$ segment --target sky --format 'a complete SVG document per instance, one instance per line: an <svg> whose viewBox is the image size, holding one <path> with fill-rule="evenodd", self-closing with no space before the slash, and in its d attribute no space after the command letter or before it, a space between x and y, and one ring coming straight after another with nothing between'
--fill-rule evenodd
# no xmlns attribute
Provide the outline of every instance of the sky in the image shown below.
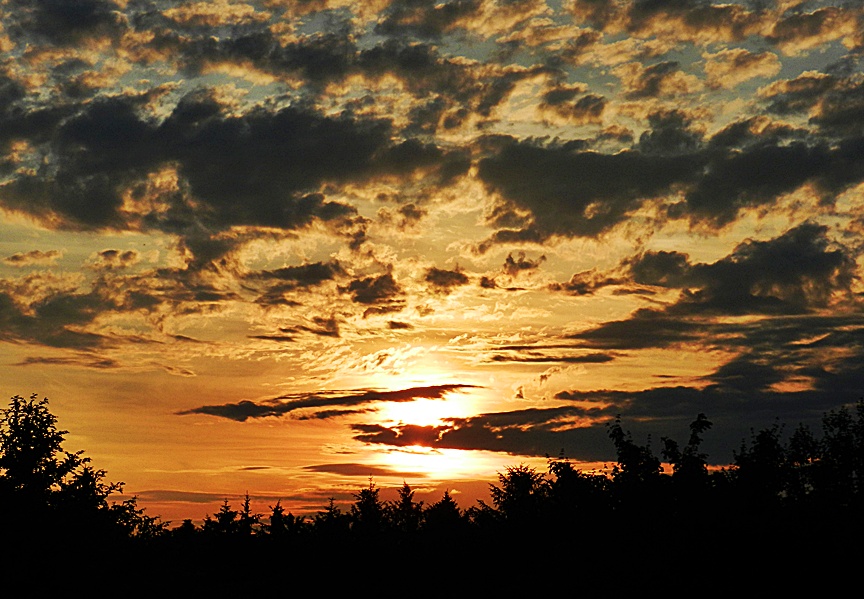
<svg viewBox="0 0 864 599"><path fill-rule="evenodd" d="M690 423L703 412L713 424L701 445L713 465L727 465L753 432L779 424L788 433L802 423L819 435L822 415L864 397L864 69L864 8L857 2L790 0L368 0L162 1L158 0L0 0L0 359L4 394L47 397L70 450L82 450L149 513L170 521L201 518L247 493L262 512L279 501L294 514L313 514L333 499L344 506L370 482L386 493L407 483L429 504L448 490L464 509L484 498L499 472L522 463L545 471L547 456L567 458L586 472L608 471L616 456L606 426L618 416L635 441L660 454L663 436L686 444Z"/></svg>

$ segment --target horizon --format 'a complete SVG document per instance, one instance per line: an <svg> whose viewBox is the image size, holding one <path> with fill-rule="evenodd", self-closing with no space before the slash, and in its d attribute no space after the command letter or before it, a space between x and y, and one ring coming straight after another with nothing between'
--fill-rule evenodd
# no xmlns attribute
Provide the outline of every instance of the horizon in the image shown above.
<svg viewBox="0 0 864 599"><path fill-rule="evenodd" d="M703 444L713 466L726 465L751 432L775 425L819 427L823 415L864 398L864 6L829 0L730 1L502 0L249 1L90 0L72 4L17 0L0 6L0 230L0 342L6 395L48 397L71 450L82 450L150 514L174 521L215 513L224 499L249 496L299 515L317 512L333 497L345 503L371 480L390 493L406 482L428 503L448 491L463 508L483 498L501 470L521 463L545 472L546 456L563 456L584 471L600 470L616 456L605 426L619 415L637 443L687 439L690 422L702 412L714 423Z"/></svg>

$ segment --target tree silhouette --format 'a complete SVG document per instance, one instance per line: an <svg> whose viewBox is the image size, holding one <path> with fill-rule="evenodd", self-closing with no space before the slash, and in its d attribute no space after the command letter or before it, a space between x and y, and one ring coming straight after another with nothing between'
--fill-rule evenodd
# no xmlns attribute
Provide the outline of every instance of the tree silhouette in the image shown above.
<svg viewBox="0 0 864 599"><path fill-rule="evenodd" d="M498 478L500 485L490 484L490 493L496 515L511 528L525 532L529 528L538 524L549 489L548 484L543 473L537 472L534 468L521 464L519 466L507 467L504 473L498 473Z"/></svg>
<svg viewBox="0 0 864 599"><path fill-rule="evenodd" d="M611 511L610 494L610 480L603 474L587 474L575 468L569 460L560 457L556 459L548 459L548 470L550 477L548 484L548 525L559 526L567 530L586 527L609 516Z"/></svg>
<svg viewBox="0 0 864 599"><path fill-rule="evenodd" d="M662 455L672 466L672 479L675 508L681 515L690 516L707 508L706 502L709 497L711 479L708 471L707 454L700 451L703 433L711 428L712 424L702 412L690 425L690 436L687 444L682 450L676 441L665 436L661 439L664 444Z"/></svg>
<svg viewBox="0 0 864 599"><path fill-rule="evenodd" d="M323 510L318 512L313 519L313 528L316 534L319 538L335 542L339 539L343 539L348 536L351 526L351 519L349 515L344 513L335 502L335 500L332 496L328 501L328 506Z"/></svg>
<svg viewBox="0 0 864 599"><path fill-rule="evenodd" d="M162 534L168 525L145 515L134 497L119 503L108 503L109 496L122 491L123 484L107 482L105 470L94 468L82 451L71 453L62 448L67 431L58 429L56 417L49 410L47 397L39 400L34 393L27 401L20 396L12 397L8 407L0 410L0 503L7 518L7 532L16 537L25 537L31 540L46 537L81 543L87 540L119 539L137 536L149 538Z"/></svg>
<svg viewBox="0 0 864 599"><path fill-rule="evenodd" d="M267 524L252 509L248 491L239 510L227 500L198 527L189 519L170 532L158 519L146 517L134 498L117 503L109 500L121 490L121 483L108 482L106 471L95 468L83 454L63 450L64 434L44 399L15 397L0 413L0 533L6 546L18 549L27 538L34 555L61 550L102 547L101 560L129 576L134 563L191 580L221 580L227 558L238 574L231 588L248 592L250 581L241 577L269 560L288 560L307 571L334 567L325 557L337 549L348 549L353 568L373 570L384 560L399 572L433 559L456 568L481 554L504 551L523 564L549 558L537 548L560 547L580 563L597 565L610 558L634 576L652 576L663 566L677 576L695 574L702 561L733 555L739 564L754 563L769 554L787 559L841 558L840 547L856 546L864 529L861 479L864 469L864 401L824 414L820 438L801 425L786 439L780 424L752 433L725 468L709 469L701 438L713 425L702 412L692 421L686 445L662 436L662 456L671 466L671 474L664 473L649 444L637 445L618 417L607 426L618 459L609 473L586 474L562 456L548 460L546 473L523 464L506 467L489 486L490 504L480 501L463 511L447 490L439 501L424 506L404 480L394 501L381 501L381 491L372 480L357 492L347 514L330 498L328 507L309 518L288 514L279 501L272 507ZM137 540L117 552L108 540Z"/></svg>
<svg viewBox="0 0 864 599"><path fill-rule="evenodd" d="M287 512L278 500L275 506L270 506L271 512L269 519L269 524L263 528L265 533L276 539L281 539L295 537L305 533L309 527L309 523L304 516L294 516L291 512Z"/></svg>
<svg viewBox="0 0 864 599"><path fill-rule="evenodd" d="M423 516L423 501L417 502L413 500L414 496L414 492L407 483L403 482L403 486L398 490L398 499L386 505L386 517L389 521L392 528L403 536L414 536L420 529L421 523Z"/></svg>
<svg viewBox="0 0 864 599"><path fill-rule="evenodd" d="M247 537L259 532L261 521L261 515L251 511L251 499L248 492L244 496L244 500L242 508L238 515L237 529L240 535Z"/></svg>
<svg viewBox="0 0 864 599"><path fill-rule="evenodd" d="M354 495L355 500L350 509L352 531L361 536L377 536L384 532L384 528L387 523L385 505L379 497L380 492L370 477L368 487L361 490Z"/></svg>
<svg viewBox="0 0 864 599"><path fill-rule="evenodd" d="M61 450L66 431L57 429L55 416L49 411L47 397L39 401L34 393L28 401L19 396L12 397L8 408L0 410L0 470L5 491L12 494L24 503L39 506L47 506L53 493L62 488L67 477L85 462L80 453L69 453Z"/></svg>
<svg viewBox="0 0 864 599"><path fill-rule="evenodd" d="M751 435L751 442L749 446L743 442L739 451L733 452L734 460L732 476L739 498L739 506L751 515L762 515L771 511L775 513L780 506L792 471L786 448L781 439L782 425L776 424Z"/></svg>
<svg viewBox="0 0 864 599"><path fill-rule="evenodd" d="M424 510L422 528L423 532L430 536L435 540L450 539L464 532L468 524L465 515L447 490L445 490L441 499L431 504Z"/></svg>

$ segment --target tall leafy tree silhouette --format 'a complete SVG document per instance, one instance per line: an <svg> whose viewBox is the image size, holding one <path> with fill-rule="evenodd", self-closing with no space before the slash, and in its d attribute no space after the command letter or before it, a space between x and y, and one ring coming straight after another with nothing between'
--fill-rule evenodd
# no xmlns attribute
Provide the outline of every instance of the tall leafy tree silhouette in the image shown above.
<svg viewBox="0 0 864 599"><path fill-rule="evenodd" d="M703 433L712 427L712 423L708 419L704 413L699 413L696 418L690 425L690 434L687 444L681 449L676 441L668 437L660 438L664 445L661 455L672 465L672 482L674 486L675 508L679 513L688 514L705 509L709 494L710 479L707 461L708 455L700 450Z"/></svg>
<svg viewBox="0 0 864 599"><path fill-rule="evenodd" d="M490 484L490 494L494 509L499 518L504 521L511 530L518 530L523 533L530 528L538 525L547 499L549 489L548 482L543 473L530 466L521 464L517 466L507 467L504 473L498 473L498 478L500 485Z"/></svg>
<svg viewBox="0 0 864 599"><path fill-rule="evenodd" d="M12 397L8 408L0 410L0 473L2 477L3 489L10 497L32 506L48 506L52 493L61 489L67 477L85 462L80 453L63 452L62 445L67 431L57 429L56 418L49 410L47 397L39 401L34 393L28 401L20 396Z"/></svg>
<svg viewBox="0 0 864 599"><path fill-rule="evenodd" d="M108 482L104 470L94 468L82 451L69 452L62 449L67 431L57 428L57 417L50 411L47 398L40 399L35 393L28 399L15 395L8 406L0 411L0 501L7 531L11 536L33 540L41 538L80 542L90 540L112 538L120 539L134 536L151 537L163 533L167 524L145 515L134 498L118 503L108 503L109 496L122 491L123 484Z"/></svg>
<svg viewBox="0 0 864 599"><path fill-rule="evenodd" d="M548 459L548 474L547 525L570 531L577 529L585 530L605 520L611 514L610 481L605 475L585 473L578 469L567 459L560 457L556 459Z"/></svg>
<svg viewBox="0 0 864 599"><path fill-rule="evenodd" d="M743 517L759 517L778 513L784 502L786 488L791 477L792 468L787 449L782 440L782 427L778 422L772 426L752 433L750 445L743 441L740 450L733 452L734 461L731 473Z"/></svg>
<svg viewBox="0 0 864 599"><path fill-rule="evenodd" d="M661 477L662 467L660 460L653 453L650 447L650 436L647 445L641 446L634 442L631 434L623 429L619 414L609 426L608 434L615 447L618 462L613 466L611 474L611 487L616 508L624 514L630 514L640 519L647 513L653 512L660 508L663 501L661 494L661 486L664 482Z"/></svg>

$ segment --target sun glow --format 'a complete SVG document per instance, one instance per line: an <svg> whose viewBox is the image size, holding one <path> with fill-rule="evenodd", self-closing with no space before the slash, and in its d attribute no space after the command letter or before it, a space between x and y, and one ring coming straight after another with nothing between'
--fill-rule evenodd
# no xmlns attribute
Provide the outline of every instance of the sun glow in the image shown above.
<svg viewBox="0 0 864 599"><path fill-rule="evenodd" d="M458 396L454 393L445 398L439 399L417 399L405 402L393 402L379 407L378 413L382 420L382 424L396 425L439 426L444 424L446 420L454 418L461 418L469 415L471 402L464 397Z"/></svg>
<svg viewBox="0 0 864 599"><path fill-rule="evenodd" d="M501 467L501 457L496 455L488 455L484 452L470 451L454 449L435 449L419 446L409 446L379 454L376 458L380 463L397 472L405 472L423 475L433 478L450 480L488 476L490 472L494 472Z"/></svg>

